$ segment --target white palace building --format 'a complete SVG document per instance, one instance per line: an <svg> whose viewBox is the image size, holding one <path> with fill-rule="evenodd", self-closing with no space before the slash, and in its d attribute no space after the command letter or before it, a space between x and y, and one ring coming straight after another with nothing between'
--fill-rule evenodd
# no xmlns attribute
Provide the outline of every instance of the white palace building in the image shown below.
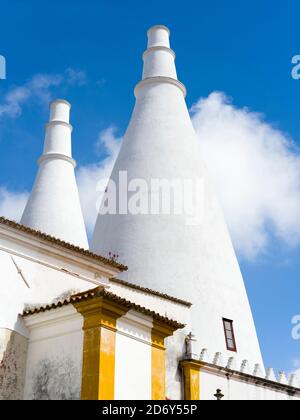
<svg viewBox="0 0 300 420"><path fill-rule="evenodd" d="M35 182L20 223L0 217L0 251L1 283L0 306L0 399L20 399L51 400L60 399L121 400L257 400L300 400L300 389L295 376L275 372L264 364L244 283L222 212L205 166L199 155L198 144L185 101L186 88L177 78L174 50L170 49L168 28L158 25L148 30L148 46L143 55L144 66L142 79L135 87L136 104L109 182L104 194L90 249L84 224L74 170L75 166L71 151L70 103L59 99L51 103L50 121L46 126L45 142ZM183 183L193 181L201 190L198 219L188 218L186 212L164 211L159 204L155 211L146 211L141 202L158 204L161 197L160 184L153 189L141 188L141 180L147 187L154 180ZM127 199L131 200L131 212L124 204L124 200L117 198L117 211L107 211L109 198L122 189L120 174L126 175L130 188ZM137 201L134 185L142 190Z"/></svg>

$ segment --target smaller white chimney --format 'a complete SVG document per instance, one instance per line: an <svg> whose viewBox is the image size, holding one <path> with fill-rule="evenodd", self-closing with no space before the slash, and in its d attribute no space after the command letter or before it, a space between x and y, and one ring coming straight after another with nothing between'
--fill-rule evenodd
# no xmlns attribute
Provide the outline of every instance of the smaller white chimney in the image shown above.
<svg viewBox="0 0 300 420"><path fill-rule="evenodd" d="M177 76L175 64L175 55L174 51L170 48L170 44L169 39L170 33L169 29L161 25L157 25L149 29L148 34L148 47L143 56L144 65L143 70L143 79L151 78L156 77L166 77L171 78L177 80Z"/></svg>
<svg viewBox="0 0 300 420"><path fill-rule="evenodd" d="M69 122L70 109L71 107L70 103L61 99L57 99L50 104L50 120L46 125L46 131L43 154L39 160L39 170L30 196L21 219L21 223L27 226L51 235L57 238L81 247L87 249L88 243L79 197L74 170L76 163L72 157L72 149L71 140L72 127Z"/></svg>

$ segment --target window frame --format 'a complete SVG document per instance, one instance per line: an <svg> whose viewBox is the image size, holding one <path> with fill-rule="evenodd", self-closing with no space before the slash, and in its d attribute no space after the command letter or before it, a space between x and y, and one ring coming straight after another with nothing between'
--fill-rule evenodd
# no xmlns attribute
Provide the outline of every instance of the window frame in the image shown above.
<svg viewBox="0 0 300 420"><path fill-rule="evenodd" d="M234 331L233 320L231 320L227 318L222 318L223 324L224 333L225 337L226 347L228 351L237 352L237 349L235 335ZM226 327L226 322L229 323L230 323L231 329L232 338L229 338L228 335L228 330ZM229 342L229 340L233 342L233 347L230 347Z"/></svg>

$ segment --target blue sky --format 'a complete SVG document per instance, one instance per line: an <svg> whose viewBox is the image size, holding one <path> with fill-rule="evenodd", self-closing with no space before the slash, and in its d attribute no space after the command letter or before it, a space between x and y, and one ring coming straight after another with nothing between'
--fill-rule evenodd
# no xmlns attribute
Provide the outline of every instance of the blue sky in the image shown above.
<svg viewBox="0 0 300 420"><path fill-rule="evenodd" d="M231 1L150 1L119 0L111 1L94 0L80 1L54 0L50 2L29 0L1 1L0 52L7 59L7 80L0 80L0 185L16 193L30 190L36 171L36 160L41 154L44 125L48 117L47 98L63 97L72 102L72 121L75 127L73 138L73 153L80 167L88 165L107 157L107 150L95 146L100 132L113 125L119 130L114 133L121 136L126 128L134 102L133 87L141 76L141 55L146 45L146 29L158 23L170 26L172 46L177 54L177 68L180 79L188 88L187 101L189 108L202 97L206 98L211 92L220 91L232 98L234 109L243 109L264 114L263 121L294 141L294 156L298 153L295 147L300 146L300 80L291 79L291 58L300 53L299 36L299 1L276 2L260 0L251 2ZM299 296L300 290L299 279L300 275L299 246L290 247L275 234L272 223L266 227L269 240L267 252L262 252L250 259L240 255L240 261L249 295L266 364L289 371L294 368L293 361L300 358L300 341L291 340L291 317L300 312ZM33 89L32 81L37 74L47 75L53 85L43 90L44 95L30 94L13 115L1 115L1 105L5 104L5 96L17 87Z"/></svg>

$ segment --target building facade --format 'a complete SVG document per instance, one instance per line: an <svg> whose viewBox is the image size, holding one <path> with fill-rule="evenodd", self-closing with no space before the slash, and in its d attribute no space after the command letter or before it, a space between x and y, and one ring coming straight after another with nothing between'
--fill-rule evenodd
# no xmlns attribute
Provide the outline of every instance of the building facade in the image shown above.
<svg viewBox="0 0 300 420"><path fill-rule="evenodd" d="M106 191L96 225L90 252L79 199L74 170L76 164L72 156L70 113L70 103L60 99L52 102L43 151L36 179L20 224L0 217L0 259L1 275L0 314L0 399L66 399L177 400L300 399L300 390L295 375L275 374L273 370L265 368L244 283L223 215L207 170L199 153L196 137L185 102L186 88L177 78L174 51L170 48L168 28L158 24L148 30L148 46L143 55L144 65L142 79L135 88L136 104ZM157 204L164 185L185 185L186 180L200 187L201 195L196 212L151 211L140 204ZM117 211L112 213L105 210L113 191L118 193ZM120 180L125 173L129 188L125 211L120 192L124 186ZM143 180L142 193L137 200L133 186L140 189ZM115 252L123 263L116 262ZM173 208L179 203L173 199Z"/></svg>

